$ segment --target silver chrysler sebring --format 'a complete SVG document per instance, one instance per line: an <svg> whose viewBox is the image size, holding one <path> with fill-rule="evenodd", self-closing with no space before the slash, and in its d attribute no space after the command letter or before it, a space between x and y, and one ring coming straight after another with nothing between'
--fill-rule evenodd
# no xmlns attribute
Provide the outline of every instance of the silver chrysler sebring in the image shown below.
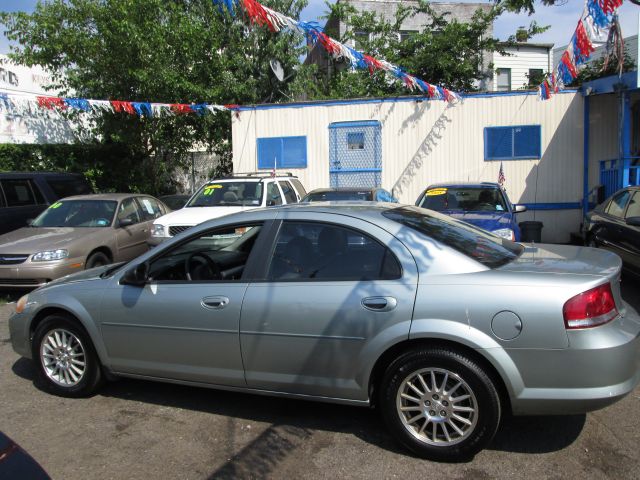
<svg viewBox="0 0 640 480"><path fill-rule="evenodd" d="M521 415L574 414L608 406L632 391L640 379L640 318L622 301L619 288L621 261L615 254L591 248L551 245L520 245L446 216L416 207L356 202L303 204L243 212L208 221L178 235L127 264L100 267L56 280L20 299L9 322L13 347L18 354L35 360L39 374L53 394L76 397L94 394L105 379L128 377L357 405L376 405L394 437L423 458L448 461L470 458L491 441L505 412Z"/></svg>

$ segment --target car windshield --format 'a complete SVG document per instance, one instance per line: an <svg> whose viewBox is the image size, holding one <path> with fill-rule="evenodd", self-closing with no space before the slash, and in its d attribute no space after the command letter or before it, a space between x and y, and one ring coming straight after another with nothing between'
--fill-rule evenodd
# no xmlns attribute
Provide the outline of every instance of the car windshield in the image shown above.
<svg viewBox="0 0 640 480"><path fill-rule="evenodd" d="M522 245L496 236L462 221L456 220L450 217L425 210L421 208L406 206L383 212L383 216L407 226L435 240L452 248L490 268L496 268L506 264L519 257L524 250Z"/></svg>
<svg viewBox="0 0 640 480"><path fill-rule="evenodd" d="M445 211L456 210L468 212L504 212L508 211L506 203L501 191L497 187L487 186L476 186L472 187L435 187L427 189L418 206L437 211Z"/></svg>
<svg viewBox="0 0 640 480"><path fill-rule="evenodd" d="M262 204L263 188L263 184L259 182L233 181L231 182L212 182L204 185L192 198L185 207L237 206L259 206Z"/></svg>
<svg viewBox="0 0 640 480"><path fill-rule="evenodd" d="M344 201L355 200L368 201L372 200L372 192L368 190L363 190L361 191L336 191L314 192L309 193L302 201L305 202L330 201Z"/></svg>
<svg viewBox="0 0 640 480"><path fill-rule="evenodd" d="M117 205L117 201L103 200L63 200L55 203L50 206L31 223L31 227L89 227L93 228L100 227L109 227L112 223Z"/></svg>

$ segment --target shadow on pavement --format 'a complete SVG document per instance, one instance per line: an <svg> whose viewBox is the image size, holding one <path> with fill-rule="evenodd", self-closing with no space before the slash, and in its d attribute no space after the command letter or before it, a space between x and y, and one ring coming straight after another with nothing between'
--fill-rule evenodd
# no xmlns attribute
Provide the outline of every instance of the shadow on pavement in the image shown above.
<svg viewBox="0 0 640 480"><path fill-rule="evenodd" d="M401 455L412 455L389 435L377 412L373 409L270 397L129 379L123 379L107 384L98 395L182 409L204 412L232 418L268 423L269 427L213 474L210 478L234 478L243 477L249 472L258 477L266 476L286 457L312 436L314 430L351 434L372 445ZM526 417L507 417L503 422L495 438L488 448L497 451L528 453L546 453L560 450L572 444L580 434L585 422L585 415L570 416ZM37 388L42 390L42 386L36 383L33 361L22 358L14 363L12 370L17 376L32 381Z"/></svg>

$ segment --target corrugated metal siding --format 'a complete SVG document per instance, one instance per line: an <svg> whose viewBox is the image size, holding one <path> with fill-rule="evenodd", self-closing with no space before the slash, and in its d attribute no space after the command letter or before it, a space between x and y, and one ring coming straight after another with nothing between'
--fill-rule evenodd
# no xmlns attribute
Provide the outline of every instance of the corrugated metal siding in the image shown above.
<svg viewBox="0 0 640 480"><path fill-rule="evenodd" d="M515 90L524 88L528 88L528 79L529 69L542 69L543 73L547 73L550 69L551 55L548 49L541 47L528 47L522 46L518 48L508 48L504 51L512 55L503 55L498 52L494 52L494 70L501 68L511 68L511 89ZM497 90L497 76L494 74L493 83L493 89Z"/></svg>
<svg viewBox="0 0 640 480"><path fill-rule="evenodd" d="M332 106L320 105L242 111L233 116L233 150L235 171L254 171L256 167L256 138L307 134L308 168L291 171L299 176L307 189L329 186L329 125L333 122L368 120L379 120L382 124L382 186L390 190L404 203L413 204L422 190L431 183L451 181L497 181L500 162L484 162L484 126L499 126L537 124L542 125L542 158L538 160L505 161L503 165L508 193L513 203L579 202L582 198L583 136L583 101L579 94L565 93L554 96L553 101L541 102L536 95L508 95L468 97L454 107L438 101L382 101L374 103L352 103ZM576 210L571 212L530 212L527 217L548 220L543 231L543 240L553 242L568 241L570 232L579 230L580 212Z"/></svg>
<svg viewBox="0 0 640 480"><path fill-rule="evenodd" d="M616 94L608 94L604 95L589 96L589 115L590 119L589 124L589 188L592 188L600 183L600 161L613 159L618 157L619 144L618 133L618 100Z"/></svg>

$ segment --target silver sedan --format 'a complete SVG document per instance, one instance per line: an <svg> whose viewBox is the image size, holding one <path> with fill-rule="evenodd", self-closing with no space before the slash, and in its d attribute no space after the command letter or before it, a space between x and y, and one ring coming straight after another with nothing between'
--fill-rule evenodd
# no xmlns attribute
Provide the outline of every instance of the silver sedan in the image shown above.
<svg viewBox="0 0 640 480"><path fill-rule="evenodd" d="M455 460L468 458L490 443L504 414L571 414L605 407L629 393L639 382L640 320L622 300L619 289L621 262L617 255L596 249L551 245L521 245L500 238L436 212L397 204L345 203L334 204L312 203L244 212L209 221L186 231L129 263L98 268L60 279L21 298L9 323L14 351L35 361L40 376L53 394L77 397L93 394L106 378L129 377L365 406L377 405L390 431L407 448L428 459Z"/></svg>

